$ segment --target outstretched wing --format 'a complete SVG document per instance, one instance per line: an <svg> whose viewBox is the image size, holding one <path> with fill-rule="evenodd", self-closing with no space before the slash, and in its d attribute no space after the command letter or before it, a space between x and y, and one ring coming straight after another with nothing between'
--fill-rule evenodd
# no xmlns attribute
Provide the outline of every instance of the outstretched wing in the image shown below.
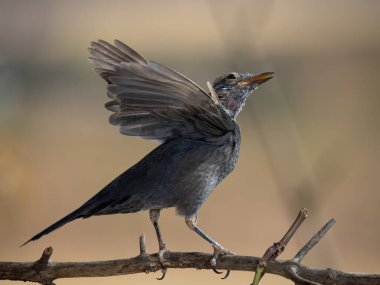
<svg viewBox="0 0 380 285"><path fill-rule="evenodd" d="M222 136L234 129L234 122L216 99L207 93L196 84L176 71L152 61L147 60L123 43L117 40L112 45L102 40L92 42L89 50L91 54L90 60L94 63L96 72L108 82L107 95L113 100L106 104L106 108L113 112L109 120L111 124L120 126L120 132L125 135L138 136L149 139L165 140L180 136L190 136L198 138L204 138L216 136Z"/></svg>

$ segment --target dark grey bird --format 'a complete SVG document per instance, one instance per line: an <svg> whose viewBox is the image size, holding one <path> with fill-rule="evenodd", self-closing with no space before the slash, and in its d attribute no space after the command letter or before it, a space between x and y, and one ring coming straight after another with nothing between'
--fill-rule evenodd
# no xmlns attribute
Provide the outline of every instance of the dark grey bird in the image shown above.
<svg viewBox="0 0 380 285"><path fill-rule="evenodd" d="M92 42L89 49L96 72L107 82L107 95L112 99L104 106L113 113L108 120L111 124L119 126L122 134L130 136L139 136L146 139L160 140L161 144L133 166L115 179L80 207L36 235L24 244L35 240L78 218L88 218L92 216L135 212L148 210L157 235L159 246L159 258L162 265L163 255L167 249L161 235L158 223L160 212L163 208L175 207L179 215L184 216L188 227L210 243L214 249L214 270L216 257L230 252L203 232L197 225L197 212L203 203L215 188L235 167L238 157L241 138L239 127L235 120L250 94L260 85L273 77L273 73L269 72L258 75L232 72L216 78L212 86L208 81L208 93L184 75L153 61L147 60L125 44L117 40L112 45L102 40Z"/></svg>

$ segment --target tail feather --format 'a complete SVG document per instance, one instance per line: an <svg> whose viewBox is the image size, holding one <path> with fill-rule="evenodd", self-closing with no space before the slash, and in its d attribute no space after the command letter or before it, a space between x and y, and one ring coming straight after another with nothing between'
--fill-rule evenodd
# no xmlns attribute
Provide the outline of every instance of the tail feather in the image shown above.
<svg viewBox="0 0 380 285"><path fill-rule="evenodd" d="M79 218L87 218L96 215L101 215L115 213L119 213L120 211L118 207L120 203L121 204L125 203L131 196L131 192L135 188L123 188L122 196L119 191L119 185L125 185L125 179L126 173L123 173L113 181L106 186L99 192L94 196L77 209L72 212L34 236L23 244L22 243L21 247L44 236L72 221ZM130 212L135 212L142 209L134 207ZM123 207L123 212L127 212Z"/></svg>
<svg viewBox="0 0 380 285"><path fill-rule="evenodd" d="M38 239L45 235L46 235L55 230L61 227L67 223L72 221L83 216L80 212L81 208L79 208L61 219L42 231L34 236L30 239L21 245L21 247L29 243L30 242Z"/></svg>

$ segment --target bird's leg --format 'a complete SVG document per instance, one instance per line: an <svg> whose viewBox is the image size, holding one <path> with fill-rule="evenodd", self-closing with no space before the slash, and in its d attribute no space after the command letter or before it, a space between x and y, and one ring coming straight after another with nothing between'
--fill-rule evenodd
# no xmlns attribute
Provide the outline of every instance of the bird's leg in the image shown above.
<svg viewBox="0 0 380 285"><path fill-rule="evenodd" d="M212 258L210 262L212 268L214 272L219 274L223 272L221 272L217 271L216 266L216 261L219 255L228 254L233 254L232 252L225 248L217 242L210 237L198 227L197 226L197 214L195 214L190 216L186 216L185 219L187 225L190 229L194 231L204 239L208 242L210 243L214 250L214 253ZM227 277L229 273L229 271L227 271L227 273L225 277Z"/></svg>
<svg viewBox="0 0 380 285"><path fill-rule="evenodd" d="M163 264L163 257L164 253L168 251L164 242L161 235L160 229L158 224L158 220L160 215L160 209L150 209L149 212L150 219L155 229L158 241L159 247L158 256L159 262L162 268L162 273L163 273L162 277L157 279L161 280L165 277L167 269Z"/></svg>

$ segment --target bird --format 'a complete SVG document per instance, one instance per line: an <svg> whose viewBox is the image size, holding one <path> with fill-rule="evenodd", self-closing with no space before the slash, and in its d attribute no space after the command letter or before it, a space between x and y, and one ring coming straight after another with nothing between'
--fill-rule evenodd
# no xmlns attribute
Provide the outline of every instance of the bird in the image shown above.
<svg viewBox="0 0 380 285"><path fill-rule="evenodd" d="M164 254L168 251L158 224L161 209L175 207L177 214L184 217L187 226L210 244L214 250L213 258L211 264L213 270L218 273L215 267L218 256L222 254L231 254L231 252L205 233L197 224L199 209L218 184L234 169L238 159L241 139L239 126L236 121L236 117L242 109L247 99L259 86L274 77L274 72L267 72L256 75L249 73L230 72L216 78L213 83L207 82L208 92L194 82L180 73L159 63L147 59L121 41L116 40L111 44L103 40L92 41L89 48L91 61L97 74L107 82L107 95L111 100L104 106L112 113L109 118L110 124L118 126L122 135L135 136L159 141L159 145L138 162L108 184L80 207L37 234L22 245L36 240L68 223L80 218L84 219L95 216L123 213L133 213L147 210L157 236L159 250L158 257L163 269Z"/></svg>

